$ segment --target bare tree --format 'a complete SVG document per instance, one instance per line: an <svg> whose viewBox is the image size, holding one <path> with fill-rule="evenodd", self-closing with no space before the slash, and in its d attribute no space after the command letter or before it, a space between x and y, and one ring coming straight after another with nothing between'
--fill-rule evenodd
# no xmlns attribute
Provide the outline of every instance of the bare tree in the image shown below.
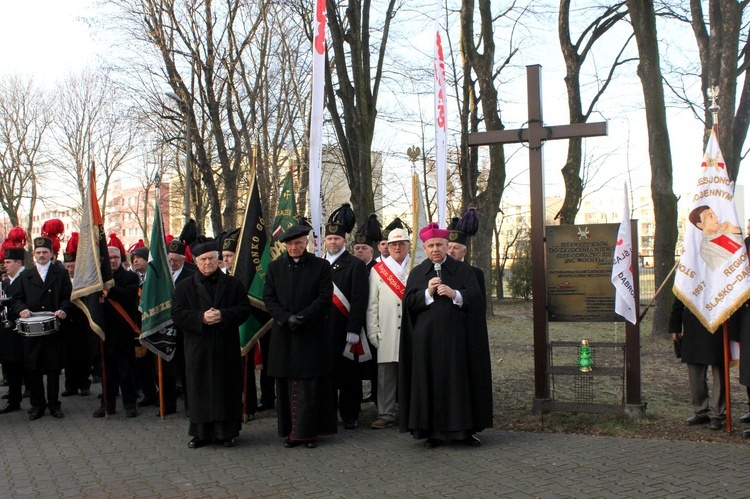
<svg viewBox="0 0 750 499"><path fill-rule="evenodd" d="M480 219L479 230L472 245L472 257L474 264L483 270L486 275L491 275L492 243L495 220L504 189L506 176L505 151L502 145L490 146L489 151L489 169L480 177L479 158L470 153L467 141L468 133L478 131L479 122L483 122L487 131L504 129L500 113L498 93L499 76L508 65L518 50L511 42L507 53L497 59L495 40L495 24L515 9L515 4L500 12L493 11L491 0L463 0L461 8L461 53L463 60L462 97L459 103L461 122L460 172L463 203L465 207L476 206ZM475 20L476 10L480 18Z"/></svg>
<svg viewBox="0 0 750 499"><path fill-rule="evenodd" d="M79 75L71 75L63 81L55 95L54 123L51 130L58 148L52 159L56 169L80 197L73 200L75 210L85 205L85 198L89 167L94 162L97 168L98 183L101 187L100 206L105 213L108 187L116 171L124 164L134 147L134 124L128 110L119 98L118 89L110 79L97 72L87 71Z"/></svg>
<svg viewBox="0 0 750 499"><path fill-rule="evenodd" d="M327 62L325 80L326 105L344 158L344 167L351 194L352 205L358 220L364 220L375 210L372 168L372 146L378 109L378 99L383 76L387 43L389 39L391 22L397 12L396 0L388 0L382 4L382 10L375 10L370 0L348 0L341 4L327 0L327 16L331 42L331 60ZM376 13L381 14L382 22L376 27L372 22Z"/></svg>
<svg viewBox="0 0 750 499"><path fill-rule="evenodd" d="M656 283L662 283L667 279L675 262L674 252L677 239L677 200L673 192L673 178L669 137L667 125L665 100L662 82L662 76L654 7L650 0L627 0L627 5L637 44L640 58L637 71L642 84L646 114L651 164L651 189L654 208L655 226L654 249L655 266L654 271ZM652 329L652 336L662 336L669 334L668 322L673 299L672 286L668 284L655 302L656 311Z"/></svg>
<svg viewBox="0 0 750 499"><path fill-rule="evenodd" d="M707 13L702 8L706 2L690 0L689 6L682 3L663 2L664 16L690 25L697 43L700 66L697 70L692 67L676 69L681 78L694 81L696 70L699 74L701 94L700 99L694 99L682 83L665 80L676 99L688 108L709 128L713 125L711 115L709 89L718 88L720 110L718 115L720 129L719 140L730 179L737 180L740 164L745 155L741 152L750 126L750 78L747 73L750 68L750 29L747 17L747 1L725 0L709 0ZM739 84L741 77L745 82Z"/></svg>
<svg viewBox="0 0 750 499"><path fill-rule="evenodd" d="M572 41L572 29L570 17L571 0L561 0L558 16L558 35L566 67L565 81L568 98L568 107L571 124L586 123L596 108L596 104L614 79L618 67L635 59L624 56L632 35L623 42L606 75L596 82L596 88L584 112L581 84L581 71L584 64L598 42L605 42L604 36L626 16L625 2L617 2L611 5L598 7L596 17L582 29L576 40ZM570 138L568 144L568 151L565 165L561 170L565 185L565 198L558 215L561 224L573 224L581 203L584 185L581 175L582 159L582 138ZM576 12L576 18L581 19L581 12Z"/></svg>
<svg viewBox="0 0 750 499"><path fill-rule="evenodd" d="M0 81L0 168L0 206L8 216L12 226L21 225L20 216L22 203L27 212L26 229L30 234L37 195L40 170L44 163L41 158L43 142L46 136L50 122L48 106L43 94L34 84L32 80L24 80L17 76L5 76Z"/></svg>

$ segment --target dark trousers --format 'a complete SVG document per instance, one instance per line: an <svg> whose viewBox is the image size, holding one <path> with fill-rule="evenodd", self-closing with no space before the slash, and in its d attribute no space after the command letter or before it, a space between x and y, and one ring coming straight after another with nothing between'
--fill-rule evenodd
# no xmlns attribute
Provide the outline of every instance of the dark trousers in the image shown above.
<svg viewBox="0 0 750 499"><path fill-rule="evenodd" d="M30 402L32 407L38 410L42 410L46 407L51 410L60 408L61 404L59 400L59 382L60 370L48 370L34 369L27 372L27 381L30 392ZM45 390L43 377L46 373L47 377L46 398L45 397Z"/></svg>
<svg viewBox="0 0 750 499"><path fill-rule="evenodd" d="M270 339L271 333L268 333L263 336L259 340L261 351L261 356L263 364L263 367L260 371L260 391L261 389L260 401L266 408L270 408L274 407L276 399L276 383L274 378L270 377L266 374L266 367L268 364L268 354L270 347Z"/></svg>
<svg viewBox="0 0 750 499"><path fill-rule="evenodd" d="M7 379L9 388L8 395L8 403L12 405L20 404L22 400L22 389L24 373L23 361L3 361L2 366L3 372Z"/></svg>
<svg viewBox="0 0 750 499"><path fill-rule="evenodd" d="M145 355L142 357L137 357L136 361L139 384L146 399L156 400L157 392L155 369L156 367L156 356L152 352L147 350Z"/></svg>
<svg viewBox="0 0 750 499"><path fill-rule="evenodd" d="M338 375L335 379L335 388L338 396L334 395L341 418L344 422L349 422L356 421L359 416L361 400L363 396L362 389L362 379L357 361L345 360L340 365L340 369Z"/></svg>
<svg viewBox="0 0 750 499"><path fill-rule="evenodd" d="M70 336L65 338L65 390L89 390L91 382L90 378L92 367L92 363L91 350L88 337L91 333L87 330L71 332Z"/></svg>
<svg viewBox="0 0 750 499"><path fill-rule="evenodd" d="M107 406L108 412L114 412L116 409L116 398L118 391L121 391L123 407L126 409L131 409L136 407L137 398L136 383L136 371L134 349L126 347L105 355L106 382L107 392Z"/></svg>

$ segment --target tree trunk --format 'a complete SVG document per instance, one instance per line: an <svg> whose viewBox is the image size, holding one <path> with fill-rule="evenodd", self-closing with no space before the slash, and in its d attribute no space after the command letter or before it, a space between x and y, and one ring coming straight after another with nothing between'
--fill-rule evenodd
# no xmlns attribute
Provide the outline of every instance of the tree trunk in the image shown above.
<svg viewBox="0 0 750 499"><path fill-rule="evenodd" d="M672 189L673 181L669 136L667 126L665 101L663 91L657 33L653 5L649 0L628 0L627 3L634 31L640 58L638 69L638 75L642 83L647 122L652 180L651 185L655 222L654 254L655 262L655 283L657 287L666 279L675 263L675 249L677 238L677 201ZM670 281L655 302L655 313L652 331L652 336L668 336L670 332L668 328L669 317L674 297L670 277Z"/></svg>

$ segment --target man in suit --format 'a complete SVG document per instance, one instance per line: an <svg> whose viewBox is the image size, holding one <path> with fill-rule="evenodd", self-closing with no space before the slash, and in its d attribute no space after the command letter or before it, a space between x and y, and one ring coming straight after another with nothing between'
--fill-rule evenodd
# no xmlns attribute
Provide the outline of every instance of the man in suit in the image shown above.
<svg viewBox="0 0 750 499"><path fill-rule="evenodd" d="M90 396L90 377L92 366L92 359L90 342L93 334L86 316L82 310L77 307L71 307L69 316L61 325L61 330L65 343L65 390L61 393L62 397L68 397L79 393L83 396ZM78 233L73 232L68 240L67 246L63 256L64 265L72 282L75 274L78 238Z"/></svg>
<svg viewBox="0 0 750 499"><path fill-rule="evenodd" d="M316 448L318 435L337 432L336 411L331 382L331 349L326 329L327 315L330 309L333 290L330 264L306 251L310 226L294 225L281 235L279 241L286 244L286 252L269 264L264 285L263 298L267 311L275 319L270 341L268 375L276 379L278 434L285 439L284 446L290 448L303 444L308 448Z"/></svg>
<svg viewBox="0 0 750 499"><path fill-rule="evenodd" d="M365 222L360 226L355 235L355 243L353 249L353 255L365 263L369 275L371 270L378 262L374 257L374 249L383 237L381 231L381 226L376 214L371 214ZM369 341L369 332L368 335L368 343L373 358L362 364L362 375L364 380L369 380L370 384L370 392L362 398L362 402L377 402L378 377L377 354L377 349L373 343Z"/></svg>
<svg viewBox="0 0 750 499"><path fill-rule="evenodd" d="M18 286L13 289L13 310L20 318L30 318L33 312L52 312L59 321L65 320L72 306L70 299L72 285L68 274L62 265L53 261L53 241L47 237L36 237L34 241L34 253L35 265L20 275L18 279ZM59 376L64 363L64 346L62 333L54 331L49 334L42 336L24 338L24 363L27 370L32 409L29 414L30 421L43 417L46 407L55 418L64 418L59 399ZM47 374L46 398L43 378Z"/></svg>
<svg viewBox="0 0 750 499"><path fill-rule="evenodd" d="M350 254L346 248L346 227L342 223L329 221L325 226L325 242L327 249L325 258L331 266L331 277L334 289L329 317L329 333L333 351L334 380L339 412L346 429L357 429L362 395L362 370L360 364L372 358L366 338L363 331L368 295L368 270L364 263Z"/></svg>
<svg viewBox="0 0 750 499"><path fill-rule="evenodd" d="M368 339L377 347L377 397L378 419L372 422L370 427L374 429L383 429L393 426L397 420L396 403L400 337L401 333L402 302L410 267L410 237L404 229L397 228L389 231L388 239L389 245L388 251L389 255L375 266L369 275L369 300L366 314Z"/></svg>
<svg viewBox="0 0 750 499"><path fill-rule="evenodd" d="M9 388L8 395L8 401L0 410L1 415L19 410L22 399L22 387L24 370L23 361L23 344L22 337L15 330L15 324L16 316L11 306L7 306L5 321L0 332L0 359L3 371L7 378ZM24 271L25 249L16 247L6 247L3 252L5 272L7 276L2 283L2 290L6 297L12 296L14 287L20 274Z"/></svg>
<svg viewBox="0 0 750 499"><path fill-rule="evenodd" d="M115 285L108 290L104 306L106 325L104 347L106 378L106 400L103 396L100 407L94 411L93 417L97 418L116 413L116 397L119 390L122 395L122 403L128 418L136 417L138 413L136 405L137 401L135 356L134 345L136 336L135 327L135 317L137 313L139 281L136 274L125 269L122 265L120 248L111 245L108 249L110 265Z"/></svg>
<svg viewBox="0 0 750 499"><path fill-rule="evenodd" d="M464 261L467 253L467 246L468 238L474 235L478 227L478 217L474 208L470 208L460 219L456 217L452 219L449 229L448 246L448 254L454 259L460 261ZM483 297L486 301L486 289L484 275L481 269L470 265L478 282Z"/></svg>

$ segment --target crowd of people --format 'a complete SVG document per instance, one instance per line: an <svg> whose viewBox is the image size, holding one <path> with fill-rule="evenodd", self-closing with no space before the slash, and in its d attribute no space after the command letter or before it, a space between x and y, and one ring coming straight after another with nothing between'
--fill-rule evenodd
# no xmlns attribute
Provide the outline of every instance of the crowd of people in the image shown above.
<svg viewBox="0 0 750 499"><path fill-rule="evenodd" d="M27 234L16 226L3 241L3 295L8 298L0 342L3 383L9 387L0 415L21 410L24 384L30 396L29 420L38 420L48 411L54 418L64 418L60 397L91 395L91 382L102 381L102 396L92 414L95 419L116 413L118 394L126 417L133 418L162 398L161 417L175 412L180 393L189 419L190 449L216 443L231 448L242 427L243 404L253 412L276 408L279 435L285 447L317 447L320 436L337 433L340 418L346 431L360 427L361 404L368 401L377 403L377 420L362 423L377 431L396 425L431 448L450 442L480 446L476 433L492 426L492 392L483 272L463 261L468 237L476 231L476 213L471 210L444 230L433 222L418 232L428 258L416 265L411 261L411 237L398 218L384 230L374 214L355 231L354 214L346 204L332 214L324 228L325 253L322 259L308 251L310 227L302 221L277 237L287 250L267 266L262 299L273 326L256 346L261 352L249 357L260 364L260 397L256 392L254 369L244 370L239 330L254 310L245 285L232 272L240 230L213 239L202 237L189 241L169 238L166 254L174 284L171 309L176 335L175 356L162 367L161 393L157 392L156 357L137 342L141 324L140 289L149 271L149 249L138 243L127 251L114 234L109 237L108 256L114 283L100 298L105 319L101 341L85 313L70 300L75 271L77 236L71 235L62 261L58 260L62 223L53 220L43 226L42 235L33 239L33 262L26 253ZM65 390L60 394L61 371L65 373ZM372 393L364 394L363 381L367 381Z"/></svg>

